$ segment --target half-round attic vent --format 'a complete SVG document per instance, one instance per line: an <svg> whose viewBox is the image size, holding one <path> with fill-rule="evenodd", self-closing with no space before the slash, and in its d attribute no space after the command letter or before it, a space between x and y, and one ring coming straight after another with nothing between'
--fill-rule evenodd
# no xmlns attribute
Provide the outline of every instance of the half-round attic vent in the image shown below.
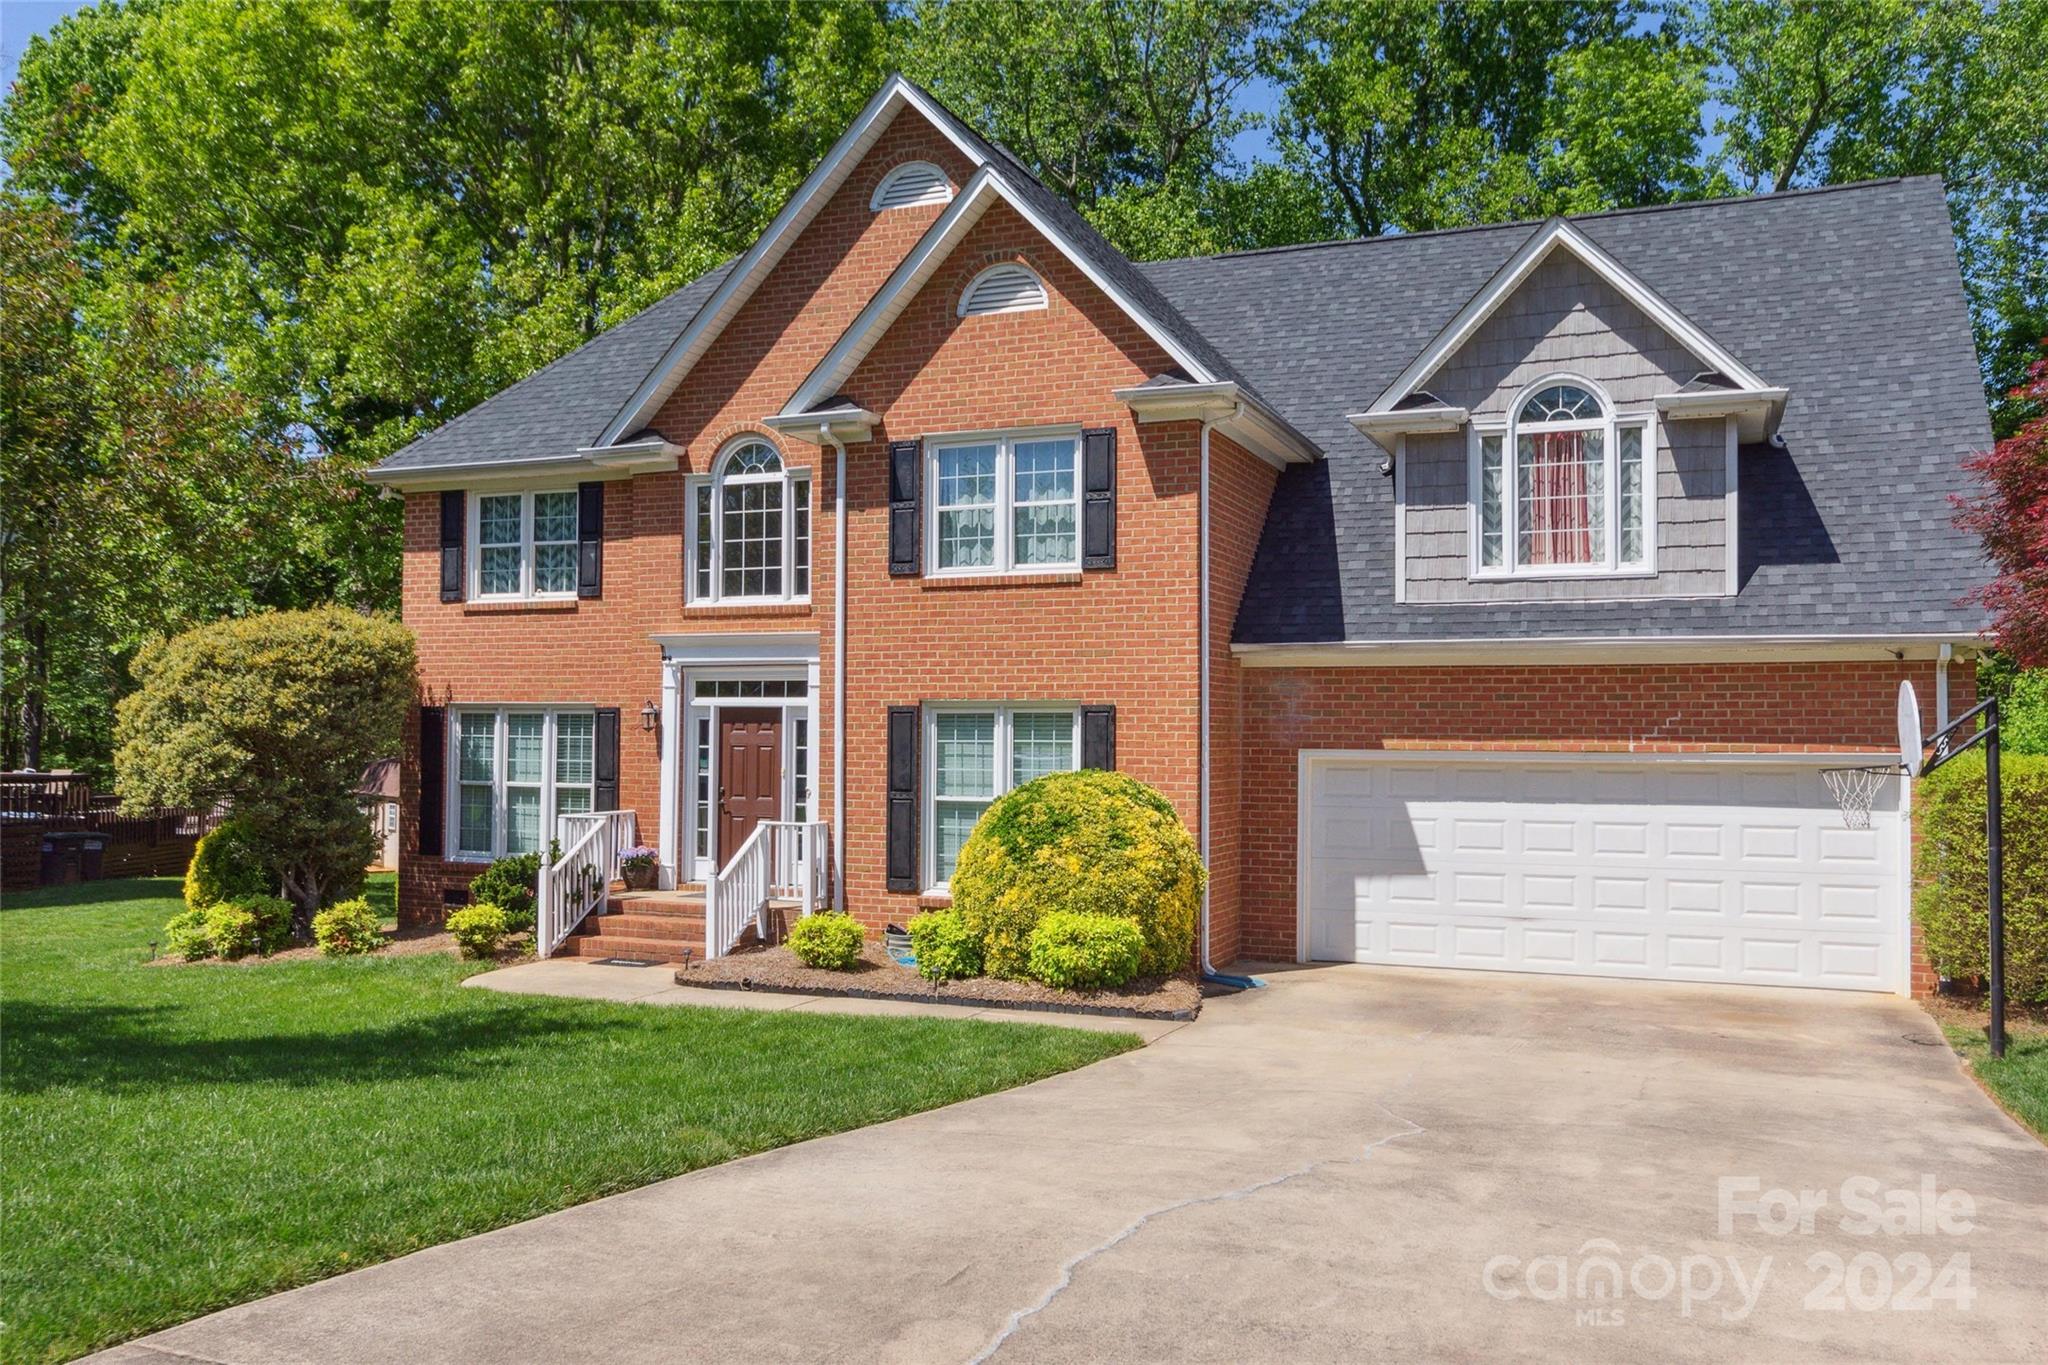
<svg viewBox="0 0 2048 1365"><path fill-rule="evenodd" d="M964 290L959 307L959 316L969 316L1041 309L1048 307L1047 295L1043 284L1033 272L1023 266L1012 264L999 264L981 272Z"/></svg>
<svg viewBox="0 0 2048 1365"><path fill-rule="evenodd" d="M930 162L912 161L897 167L888 173L877 186L871 199L871 209L877 211L923 205L942 204L950 200L952 192L944 173Z"/></svg>

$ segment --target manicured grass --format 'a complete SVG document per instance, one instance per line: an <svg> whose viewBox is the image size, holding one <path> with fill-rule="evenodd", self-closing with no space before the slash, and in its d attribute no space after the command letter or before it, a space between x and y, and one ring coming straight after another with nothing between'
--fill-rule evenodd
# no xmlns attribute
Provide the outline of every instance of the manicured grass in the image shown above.
<svg viewBox="0 0 2048 1365"><path fill-rule="evenodd" d="M1944 1017L1943 1028L1954 1049L1966 1059L1973 1072L2004 1106L2038 1135L2048 1142L2048 1026L2008 1020L2006 1056L1993 1059L1983 1024L1961 1024Z"/></svg>
<svg viewBox="0 0 2048 1365"><path fill-rule="evenodd" d="M463 990L458 983L481 967L432 956L234 965L145 966L149 943L179 906L177 880L156 878L11 897L0 921L0 1189L6 1214L0 1252L0 1356L9 1361L58 1360L244 1300L767 1148L892 1118L1057 1073L1136 1046L1133 1036L1004 1024L624 1006Z"/></svg>

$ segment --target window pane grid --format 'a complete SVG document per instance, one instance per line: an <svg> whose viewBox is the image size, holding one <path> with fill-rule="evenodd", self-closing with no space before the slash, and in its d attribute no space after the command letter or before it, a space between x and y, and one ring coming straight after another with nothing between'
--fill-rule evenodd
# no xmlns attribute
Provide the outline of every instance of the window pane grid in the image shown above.
<svg viewBox="0 0 2048 1365"><path fill-rule="evenodd" d="M1515 443L1518 515L1517 563L1526 566L1576 566L1606 563L1607 553L1605 528L1607 492L1603 432L1597 430L1521 433Z"/></svg>
<svg viewBox="0 0 2048 1365"><path fill-rule="evenodd" d="M808 596L810 589L810 484L808 480L797 480L792 482L792 594L799 597Z"/></svg>
<svg viewBox="0 0 2048 1365"><path fill-rule="evenodd" d="M1021 565L1070 563L1075 557L1076 516L1075 495L1076 444L1071 440L1018 442L1013 459L1013 511L1014 562Z"/></svg>
<svg viewBox="0 0 2048 1365"><path fill-rule="evenodd" d="M992 445L941 448L936 457L935 503L939 541L937 560L939 568L988 568L996 564L996 517L998 446Z"/></svg>
<svg viewBox="0 0 2048 1365"><path fill-rule="evenodd" d="M1618 429L1618 510L1619 558L1623 566L1641 566L1645 559L1644 529L1646 522L1644 452L1644 430L1637 425Z"/></svg>
<svg viewBox="0 0 2048 1365"><path fill-rule="evenodd" d="M1480 529L1481 563L1483 567L1497 568L1503 566L1505 546L1505 490L1502 455L1503 438L1497 434L1480 438Z"/></svg>
<svg viewBox="0 0 2048 1365"><path fill-rule="evenodd" d="M467 856L494 857L539 851L558 815L591 811L594 805L595 715L588 711L467 711L456 715L455 736L457 852Z"/></svg>
<svg viewBox="0 0 2048 1365"><path fill-rule="evenodd" d="M1079 442L1071 436L991 440L936 449L930 461L933 502L932 558L935 570L967 572L1077 566L1079 558Z"/></svg>
<svg viewBox="0 0 2048 1365"><path fill-rule="evenodd" d="M941 886L950 881L960 850L979 819L997 797L1016 786L1050 773L1073 770L1077 765L1074 710L1001 708L982 711L941 711L930 718L931 799L928 809L931 831L932 882Z"/></svg>

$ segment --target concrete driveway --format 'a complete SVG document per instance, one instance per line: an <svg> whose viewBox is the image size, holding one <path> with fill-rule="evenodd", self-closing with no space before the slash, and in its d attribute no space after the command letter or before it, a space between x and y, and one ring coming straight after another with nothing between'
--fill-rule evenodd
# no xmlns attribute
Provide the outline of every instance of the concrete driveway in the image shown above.
<svg viewBox="0 0 2048 1365"><path fill-rule="evenodd" d="M835 1360L1332 1360L1386 1355L1399 1358L2038 1361L2048 1356L2048 1152L1982 1097L1918 1009L1895 998L1334 967L1275 971L1271 989L1211 1003L1202 1020L1138 1052L1019 1090L718 1167L214 1315L105 1354L121 1362Z"/></svg>

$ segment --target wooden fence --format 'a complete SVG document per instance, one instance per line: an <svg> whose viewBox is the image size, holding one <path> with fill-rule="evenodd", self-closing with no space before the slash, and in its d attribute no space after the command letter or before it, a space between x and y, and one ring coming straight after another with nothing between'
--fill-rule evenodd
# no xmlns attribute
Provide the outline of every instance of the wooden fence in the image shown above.
<svg viewBox="0 0 2048 1365"><path fill-rule="evenodd" d="M222 806L207 810L165 807L124 814L117 796L94 793L89 780L80 774L0 773L0 891L10 892L97 878L181 874L199 837L219 823L226 813Z"/></svg>

